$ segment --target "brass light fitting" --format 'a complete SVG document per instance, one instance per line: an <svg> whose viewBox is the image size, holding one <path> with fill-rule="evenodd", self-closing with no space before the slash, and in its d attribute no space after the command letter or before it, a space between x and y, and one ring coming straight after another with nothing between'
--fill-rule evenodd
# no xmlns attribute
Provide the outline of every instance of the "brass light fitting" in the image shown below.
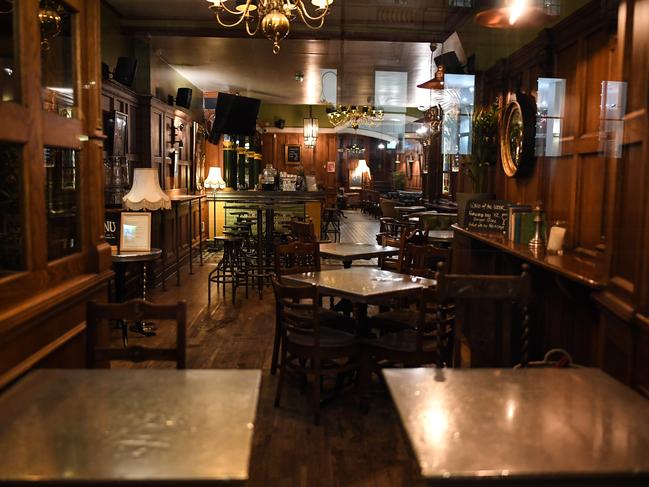
<svg viewBox="0 0 649 487"><path fill-rule="evenodd" d="M314 30L320 29L324 23L324 19L330 11L330 7L334 0L311 0L309 8L307 0L206 0L211 3L209 7L214 13L218 24L227 28L232 28L244 23L247 33L252 37L260 30L273 44L273 53L278 54L280 50L280 42L290 33L290 22L299 17L306 26Z"/></svg>

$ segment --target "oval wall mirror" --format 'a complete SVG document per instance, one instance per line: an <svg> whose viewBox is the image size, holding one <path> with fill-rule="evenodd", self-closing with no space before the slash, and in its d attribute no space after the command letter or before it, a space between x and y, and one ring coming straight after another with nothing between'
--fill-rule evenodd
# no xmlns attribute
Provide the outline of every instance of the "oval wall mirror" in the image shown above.
<svg viewBox="0 0 649 487"><path fill-rule="evenodd" d="M523 175L527 173L534 161L534 146L536 105L532 96L521 94L517 94L515 101L510 101L506 107L500 128L500 139L501 161L503 169L507 176L511 177Z"/></svg>

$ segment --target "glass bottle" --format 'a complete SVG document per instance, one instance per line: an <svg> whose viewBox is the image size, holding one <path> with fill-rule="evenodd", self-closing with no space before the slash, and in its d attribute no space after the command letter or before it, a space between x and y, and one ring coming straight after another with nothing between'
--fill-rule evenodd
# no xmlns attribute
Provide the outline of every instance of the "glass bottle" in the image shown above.
<svg viewBox="0 0 649 487"><path fill-rule="evenodd" d="M275 168L269 163L265 167L262 173L262 189L265 191L274 191L275 189L277 172Z"/></svg>

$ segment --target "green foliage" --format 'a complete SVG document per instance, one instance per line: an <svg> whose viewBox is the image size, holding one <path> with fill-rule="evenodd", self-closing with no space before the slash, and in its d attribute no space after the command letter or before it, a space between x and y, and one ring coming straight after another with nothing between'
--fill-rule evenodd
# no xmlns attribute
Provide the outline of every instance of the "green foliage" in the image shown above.
<svg viewBox="0 0 649 487"><path fill-rule="evenodd" d="M394 171L393 174L393 185L395 190L403 190L405 186L405 174L402 172L398 171Z"/></svg>
<svg viewBox="0 0 649 487"><path fill-rule="evenodd" d="M486 192L486 188L488 168L497 161L498 153L498 132L500 112L499 105L495 103L489 106L478 108L474 113L472 121L472 154L465 158L463 166L466 173L472 181L474 192L479 193Z"/></svg>

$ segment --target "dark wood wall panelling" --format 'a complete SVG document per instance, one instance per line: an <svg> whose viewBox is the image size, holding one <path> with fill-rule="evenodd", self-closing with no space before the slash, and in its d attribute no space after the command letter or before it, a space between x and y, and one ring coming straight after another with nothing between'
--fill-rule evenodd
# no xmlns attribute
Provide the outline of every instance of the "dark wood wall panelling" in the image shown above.
<svg viewBox="0 0 649 487"><path fill-rule="evenodd" d="M193 120L190 114L167 104L149 95L139 95L118 83L107 81L102 91L102 109L106 112L114 109L129 114L127 136L127 160L133 163L133 167L152 167L158 169L161 186L170 196L191 193L195 191L194 163L197 156L194 152L194 143ZM189 251L189 204L185 202L179 204L177 225L175 211L153 212L152 229L152 245L165 251L165 262L160 261L153 266L154 282L159 284L163 271L168 278L177 271L175 261L176 241L178 237L180 259L185 259ZM199 211L197 202L192 203L192 241L194 246L199 244L200 228L206 228L208 219L207 202L203 201L201 211L202 223L199 218ZM175 133L172 137L172 127L176 127ZM206 151L206 147L200 147L200 152Z"/></svg>
<svg viewBox="0 0 649 487"><path fill-rule="evenodd" d="M55 113L44 111L41 96L41 52L37 1L20 2L15 36L21 99L16 102L0 102L0 140L20 144L22 148L22 197L21 207L23 211L25 267L22 272L0 276L0 389L35 367L82 367L84 363L85 300L105 300L107 282L110 277L110 249L103 239L102 122L100 105L99 38L99 1L67 0L66 4L77 16L73 38L76 54L73 58L74 87L77 94L75 118L64 118ZM44 145L80 149L77 208L82 222L79 229L80 251L57 260L48 261L48 243L45 186Z"/></svg>
<svg viewBox="0 0 649 487"><path fill-rule="evenodd" d="M606 199L608 221L610 276L608 288L596 298L601 306L601 359L603 368L642 391L645 395L649 396L649 291L649 160L648 136L649 132L648 109L649 105L649 0L630 0L622 4L618 20L617 57L614 69L619 79L628 82L627 110L624 119L624 135L622 157L611 162L609 192Z"/></svg>
<svg viewBox="0 0 649 487"><path fill-rule="evenodd" d="M647 138L648 129L647 118L649 75L649 0L630 0L619 3L619 16L617 2L592 2L556 26L541 33L537 39L481 75L478 80L483 105L501 96L508 98L518 90L536 96L537 79L541 76L566 79L566 98L561 139L561 155L557 157L538 157L530 176L508 179L498 165L491 173L491 183L498 197L509 201L532 204L543 202L549 221L568 221L567 246L583 254L584 265L602 265L608 278L604 291L583 289L545 271L535 270L539 312L543 325L543 343L545 347L562 346L575 353L576 359L584 363L601 366L616 377L649 395L649 368L646 359L649 354L649 181ZM601 84L605 80L627 82L627 98L622 155L618 158L601 152L599 139ZM512 269L511 261L504 268Z"/></svg>

